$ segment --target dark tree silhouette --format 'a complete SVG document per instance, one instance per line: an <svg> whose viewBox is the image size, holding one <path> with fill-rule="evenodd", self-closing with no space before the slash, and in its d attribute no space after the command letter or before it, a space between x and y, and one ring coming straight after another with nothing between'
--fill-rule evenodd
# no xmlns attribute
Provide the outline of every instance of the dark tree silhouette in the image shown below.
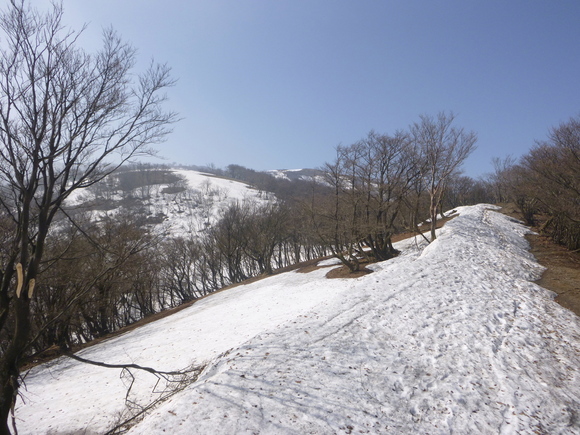
<svg viewBox="0 0 580 435"><path fill-rule="evenodd" d="M47 239L56 214L73 191L94 184L132 157L148 151L148 146L162 140L168 132L168 125L176 120L176 114L162 111L163 90L173 84L167 66L152 64L144 74L136 76L132 73L136 52L134 48L123 42L113 30L104 31L102 49L91 56L77 45L78 33L62 26L63 9L61 5L53 4L49 13L44 13L25 5L23 1L12 0L0 18L3 45L0 54L0 207L13 227L12 237L6 243L0 271L0 328L4 341L0 358L0 433L9 433L8 420L19 386L19 362L29 343L31 305Z"/></svg>

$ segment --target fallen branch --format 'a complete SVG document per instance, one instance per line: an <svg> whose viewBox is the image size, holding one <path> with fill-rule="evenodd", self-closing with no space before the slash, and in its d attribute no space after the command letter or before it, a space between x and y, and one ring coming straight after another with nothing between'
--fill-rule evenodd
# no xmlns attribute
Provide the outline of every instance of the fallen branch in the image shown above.
<svg viewBox="0 0 580 435"><path fill-rule="evenodd" d="M187 370L177 371L162 371L149 367L143 366L136 364L132 363L124 364L110 364L86 359L74 354L71 352L66 352L63 354L77 361L93 365L107 368L124 369L131 369L131 368L145 371L151 373L155 375L168 376L184 375L189 373L194 372L200 368L196 367Z"/></svg>
<svg viewBox="0 0 580 435"><path fill-rule="evenodd" d="M133 424L148 411L163 401L177 393L196 381L206 365L196 366L192 366L184 370L170 371L164 371L132 363L122 364L111 364L87 359L74 354L69 351L65 351L64 355L80 362L106 368L121 369L121 378L126 373L131 379L125 398L125 402L130 416L115 425L113 428L106 432L106 435L120 434L128 431L132 424ZM153 388L153 392L161 395L156 399L144 406L137 403L129 399L129 395L135 382L135 378L131 372L131 369L144 371L152 374L158 378L158 380ZM166 381L165 389L161 391L156 391L161 379ZM118 419L123 419L123 411Z"/></svg>

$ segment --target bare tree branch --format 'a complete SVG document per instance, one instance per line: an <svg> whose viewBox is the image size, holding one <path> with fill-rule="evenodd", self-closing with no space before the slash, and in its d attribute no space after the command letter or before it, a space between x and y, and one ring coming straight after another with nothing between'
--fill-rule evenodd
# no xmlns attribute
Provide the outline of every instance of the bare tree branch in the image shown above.
<svg viewBox="0 0 580 435"><path fill-rule="evenodd" d="M14 291L14 267L19 263L23 269L22 288L29 288L29 283L37 281L50 228L63 203L76 189L89 186L102 179L131 158L149 152L151 145L163 141L177 117L175 113L163 111L162 106L166 99L163 90L174 84L168 66L153 64L142 75L132 75L136 51L111 29L104 30L103 48L93 56L77 46L80 33L65 28L62 23L63 13L62 4L53 3L49 12L43 13L25 4L24 0L11 0L6 10L0 13L0 30L3 42L0 52L0 205L14 223L13 237L5 247L6 254L0 267L0 332L6 345L0 359L0 433L9 433L7 421L10 409L16 397L19 362L30 342L32 299L33 293L24 291L17 295Z"/></svg>

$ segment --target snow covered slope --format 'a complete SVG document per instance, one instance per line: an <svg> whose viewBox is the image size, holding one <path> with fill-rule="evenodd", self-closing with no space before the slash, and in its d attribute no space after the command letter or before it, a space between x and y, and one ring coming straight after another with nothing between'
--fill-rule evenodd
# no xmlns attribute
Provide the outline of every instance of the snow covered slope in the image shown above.
<svg viewBox="0 0 580 435"><path fill-rule="evenodd" d="M93 188L77 190L66 202L69 207L92 210L94 220L98 220L101 215L106 214L113 215L128 210L145 216L152 223L156 230L178 236L199 231L214 223L223 209L233 202L251 201L257 203L264 203L274 200L274 194L257 190L245 183L193 170L173 169L153 169L116 173ZM118 178L133 174L133 182L140 186L133 189L122 188ZM170 182L160 182L138 183L149 174L158 174L153 179L169 178Z"/></svg>
<svg viewBox="0 0 580 435"><path fill-rule="evenodd" d="M166 216L163 226L171 232L178 235L189 232L199 231L205 225L214 223L221 211L233 202L251 201L257 203L264 204L274 199L274 195L259 191L244 183L229 179L217 177L196 171L188 170L174 170L173 172L184 179L187 187L185 191L168 198L162 203L152 204L153 210Z"/></svg>
<svg viewBox="0 0 580 435"><path fill-rule="evenodd" d="M532 283L543 271L527 251L526 228L483 205L459 209L460 215L441 229L438 240L428 246L408 241L397 246L403 253L393 260L373 265L374 273L355 279L327 280L325 268L309 273L290 272L213 295L176 314L81 352L82 357L111 363L132 362L164 370L180 369L196 362L209 362L198 381L165 401L131 429L131 434L244 434L415 433L556 434L580 433L580 322L577 316L554 303L552 293ZM26 377L25 401L18 404L16 414L20 434L59 433L102 433L113 426L124 408L128 379L115 369L100 368L62 359L34 369ZM153 376L137 374L129 399L144 406L157 395Z"/></svg>
<svg viewBox="0 0 580 435"><path fill-rule="evenodd" d="M320 183L324 183L324 175L322 170L314 169L286 169L282 170L274 170L266 171L275 177L291 181L294 180L315 181Z"/></svg>

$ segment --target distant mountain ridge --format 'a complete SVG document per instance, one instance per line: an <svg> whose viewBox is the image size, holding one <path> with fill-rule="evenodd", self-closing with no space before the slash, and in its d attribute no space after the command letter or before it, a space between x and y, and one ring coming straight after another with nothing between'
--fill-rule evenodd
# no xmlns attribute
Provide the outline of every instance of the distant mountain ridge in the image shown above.
<svg viewBox="0 0 580 435"><path fill-rule="evenodd" d="M156 231L178 236L200 232L215 224L224 210L233 203L251 202L259 204L265 204L272 201L296 199L311 194L314 184L319 188L324 188L323 171L316 169L305 169L257 171L237 165L229 165L225 170L211 167L192 167L184 168L149 165L132 165L121 169L89 188L76 190L67 200L66 207L70 212L88 213L94 222L106 217L125 213L137 218L135 221Z"/></svg>
<svg viewBox="0 0 580 435"><path fill-rule="evenodd" d="M275 177L292 181L298 180L309 181L319 181L324 174L322 170L316 169L282 169L280 170L271 170L265 171Z"/></svg>

